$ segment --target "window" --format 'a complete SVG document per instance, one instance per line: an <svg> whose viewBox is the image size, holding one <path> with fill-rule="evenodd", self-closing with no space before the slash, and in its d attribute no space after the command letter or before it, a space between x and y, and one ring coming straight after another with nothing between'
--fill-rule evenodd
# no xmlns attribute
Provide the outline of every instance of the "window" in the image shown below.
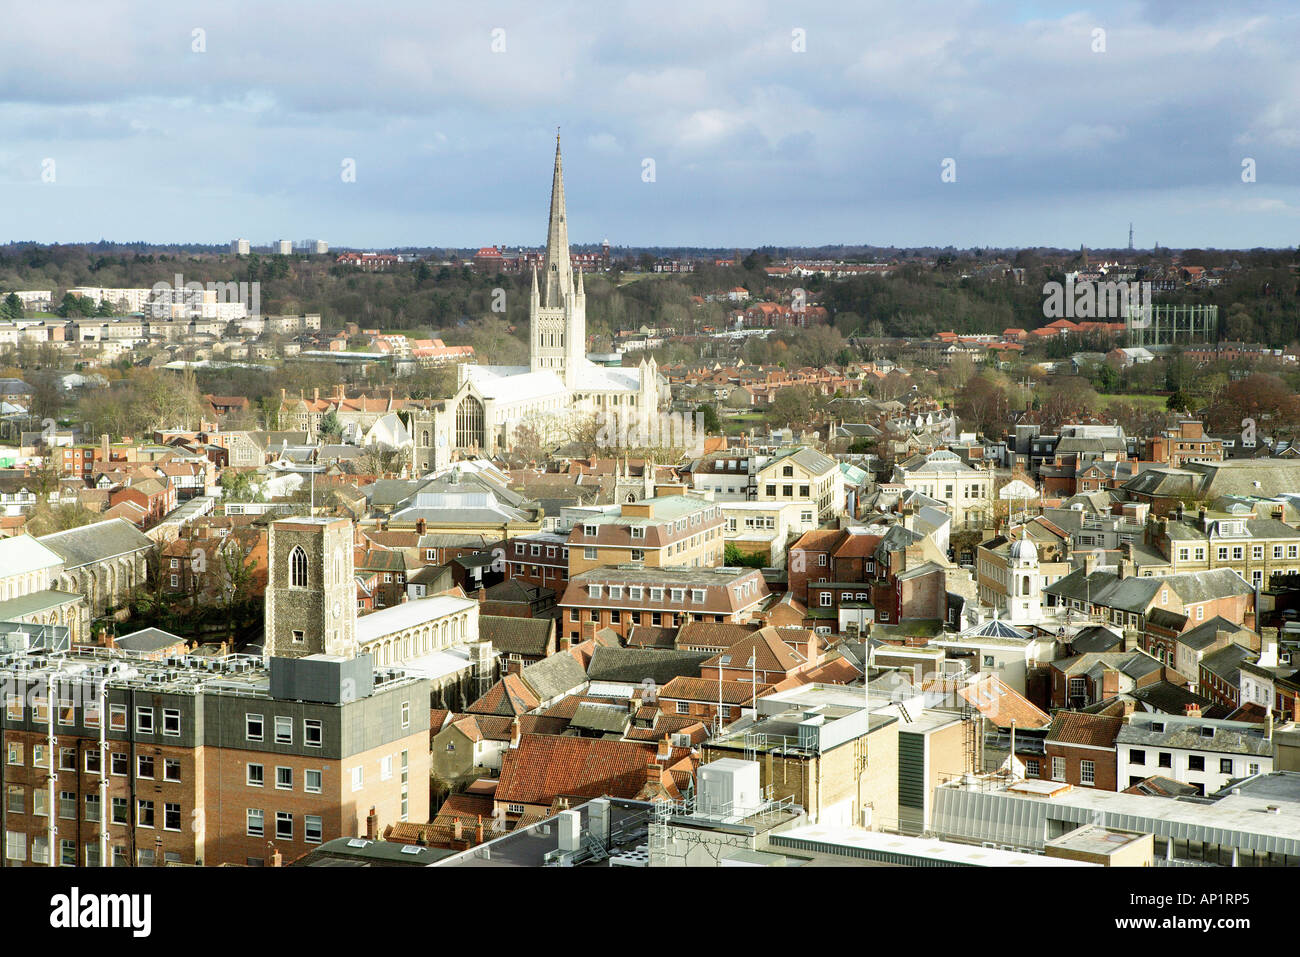
<svg viewBox="0 0 1300 957"><path fill-rule="evenodd" d="M33 814L37 816L48 816L49 812L48 800L49 796L48 791L42 787L33 788L32 794L33 800Z"/></svg>
<svg viewBox="0 0 1300 957"><path fill-rule="evenodd" d="M24 701L22 695L10 694L6 696L6 718L12 721L20 721L24 718L25 708Z"/></svg>
<svg viewBox="0 0 1300 957"><path fill-rule="evenodd" d="M1080 763L1080 780L1082 785L1091 786L1095 783L1095 762L1083 759Z"/></svg>
<svg viewBox="0 0 1300 957"><path fill-rule="evenodd" d="M76 748L60 748L59 769L61 770L76 771Z"/></svg>
<svg viewBox="0 0 1300 957"><path fill-rule="evenodd" d="M410 705L409 701L403 701L401 704L401 727L406 730L410 725Z"/></svg>
<svg viewBox="0 0 1300 957"><path fill-rule="evenodd" d="M304 840L307 843L318 844L322 842L322 817L315 815L304 815Z"/></svg>
<svg viewBox="0 0 1300 957"><path fill-rule="evenodd" d="M7 860L20 861L26 861L27 857L26 846L26 833L18 831L6 831L6 846L5 855Z"/></svg>
<svg viewBox="0 0 1300 957"><path fill-rule="evenodd" d="M359 766L351 769L351 775L352 791L358 791L362 789L364 784L363 768Z"/></svg>
<svg viewBox="0 0 1300 957"><path fill-rule="evenodd" d="M21 814L25 813L25 789L21 786L9 785L6 789L6 812L12 814Z"/></svg>
<svg viewBox="0 0 1300 957"><path fill-rule="evenodd" d="M246 739L252 741L262 741L264 732L264 722L262 714L246 714Z"/></svg>
<svg viewBox="0 0 1300 957"><path fill-rule="evenodd" d="M87 794L85 797L85 820L88 822L100 822L102 814L102 808L99 794Z"/></svg>
<svg viewBox="0 0 1300 957"><path fill-rule="evenodd" d="M295 546L290 553L289 559L290 575L290 588L307 588L308 566L306 553L301 546Z"/></svg>
<svg viewBox="0 0 1300 957"><path fill-rule="evenodd" d="M181 828L181 806L177 803L164 803L164 822L163 826L164 830L180 832Z"/></svg>
<svg viewBox="0 0 1300 957"><path fill-rule="evenodd" d="M110 730L126 732L127 728L127 710L125 705L110 705Z"/></svg>
<svg viewBox="0 0 1300 957"><path fill-rule="evenodd" d="M111 824L127 825L128 821L129 811L128 799L124 797L113 797L111 800Z"/></svg>
<svg viewBox="0 0 1300 957"><path fill-rule="evenodd" d="M123 776L127 775L129 770L129 755L125 752L110 752L110 771L112 775Z"/></svg>
<svg viewBox="0 0 1300 957"><path fill-rule="evenodd" d="M275 738L275 743L280 744L293 744L292 722L292 718L288 716L276 716L274 720Z"/></svg>
<svg viewBox="0 0 1300 957"><path fill-rule="evenodd" d="M1188 757L1188 771L1204 771L1204 756L1198 755L1192 755Z"/></svg>
<svg viewBox="0 0 1300 957"><path fill-rule="evenodd" d="M1172 768L1172 755L1167 752L1160 752L1158 755L1158 766L1162 768Z"/></svg>
<svg viewBox="0 0 1300 957"><path fill-rule="evenodd" d="M22 765L24 761L23 753L24 751L22 743L9 742L7 746L7 763L11 765Z"/></svg>
<svg viewBox="0 0 1300 957"><path fill-rule="evenodd" d="M293 786L293 769L289 767L280 766L276 768L276 788L284 790L292 790Z"/></svg>
<svg viewBox="0 0 1300 957"><path fill-rule="evenodd" d="M246 813L246 832L248 836L262 837L264 834L264 814L262 809L257 809L249 808Z"/></svg>
<svg viewBox="0 0 1300 957"><path fill-rule="evenodd" d="M1230 775L1233 774L1234 766L1233 760L1229 758L1220 759L1220 774Z"/></svg>
<svg viewBox="0 0 1300 957"><path fill-rule="evenodd" d="M1036 759L1026 759L1025 764L1027 777L1039 778L1041 775L1040 761Z"/></svg>
<svg viewBox="0 0 1300 957"><path fill-rule="evenodd" d="M304 790L309 793L321 793L322 789L322 772L319 770L306 770L304 773L305 777Z"/></svg>
<svg viewBox="0 0 1300 957"><path fill-rule="evenodd" d="M281 840L293 840L293 815L285 812L276 812L276 839Z"/></svg>
<svg viewBox="0 0 1300 957"><path fill-rule="evenodd" d="M1140 766L1145 766L1145 751L1138 749L1130 749L1129 756L1129 764Z"/></svg>
<svg viewBox="0 0 1300 957"><path fill-rule="evenodd" d="M154 801L140 798L137 802L137 826L150 828L154 828Z"/></svg>
<svg viewBox="0 0 1300 957"><path fill-rule="evenodd" d="M155 760L153 756L149 755L137 755L137 770L136 777L142 779L153 779L155 776Z"/></svg>
<svg viewBox="0 0 1300 957"><path fill-rule="evenodd" d="M706 594L705 589L692 589L692 602L698 604L704 603Z"/></svg>
<svg viewBox="0 0 1300 957"><path fill-rule="evenodd" d="M264 787L264 766L260 764L253 764L251 763L246 765L246 784L250 787Z"/></svg>
<svg viewBox="0 0 1300 957"><path fill-rule="evenodd" d="M676 701L676 714L688 714L690 710L689 703L685 701Z"/></svg>
<svg viewBox="0 0 1300 957"><path fill-rule="evenodd" d="M631 561L638 562L644 561L645 554L643 549L631 549Z"/></svg>
<svg viewBox="0 0 1300 957"><path fill-rule="evenodd" d="M1055 756L1052 759L1052 780L1060 782L1065 781L1065 760L1063 757Z"/></svg>
<svg viewBox="0 0 1300 957"><path fill-rule="evenodd" d="M163 734L169 736L179 736L181 732L181 718L179 709L164 709L163 714Z"/></svg>
<svg viewBox="0 0 1300 957"><path fill-rule="evenodd" d="M58 706L58 723L63 726L73 726L75 723L75 706L72 701L60 699Z"/></svg>
<svg viewBox="0 0 1300 957"><path fill-rule="evenodd" d="M164 781L179 783L181 780L181 766L180 759L164 758Z"/></svg>
<svg viewBox="0 0 1300 957"><path fill-rule="evenodd" d="M584 559L589 560L597 560L597 549L593 547L584 547Z"/></svg>
<svg viewBox="0 0 1300 957"><path fill-rule="evenodd" d="M382 758L380 762L381 770L380 776L381 780L388 780L392 778L393 764L393 760L391 755Z"/></svg>

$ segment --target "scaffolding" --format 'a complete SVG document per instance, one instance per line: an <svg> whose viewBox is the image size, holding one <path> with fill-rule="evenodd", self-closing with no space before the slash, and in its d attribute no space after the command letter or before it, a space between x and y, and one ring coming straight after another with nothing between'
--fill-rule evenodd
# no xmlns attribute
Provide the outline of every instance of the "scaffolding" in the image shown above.
<svg viewBox="0 0 1300 957"><path fill-rule="evenodd" d="M1124 318L1126 341L1129 346L1170 346L1178 344L1204 344L1217 342L1218 336L1218 307L1214 305L1129 304Z"/></svg>

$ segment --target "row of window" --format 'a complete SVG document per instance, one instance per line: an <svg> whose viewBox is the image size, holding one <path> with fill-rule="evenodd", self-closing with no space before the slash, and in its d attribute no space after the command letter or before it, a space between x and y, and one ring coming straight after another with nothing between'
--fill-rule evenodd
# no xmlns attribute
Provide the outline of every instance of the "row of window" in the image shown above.
<svg viewBox="0 0 1300 957"><path fill-rule="evenodd" d="M26 862L28 853L27 835L22 832L6 831L5 858L11 861ZM47 835L37 835L31 841L31 863L48 865L50 861ZM75 840L61 839L59 843L59 859L56 866L77 866L77 846ZM97 867L101 865L100 845L97 841L84 844L84 866ZM155 847L137 849L137 861L140 866L154 866L158 863ZM126 848L122 845L112 846L113 867L125 867L128 863ZM163 852L163 863L168 864L181 864L180 852Z"/></svg>
<svg viewBox="0 0 1300 957"><path fill-rule="evenodd" d="M138 706L136 710L135 730L139 734L155 734L160 730L164 736L181 736L181 713L179 709L161 708L161 728L155 722L158 713L154 707ZM7 694L5 702L5 711L7 719L21 722L26 716L26 703L22 694ZM125 732L128 728L128 709L126 705L109 704L109 730ZM76 702L62 698L58 703L57 724L63 726L76 726ZM86 704L83 709L83 722L86 727L99 727L101 720L101 709L98 702ZM35 722L49 722L49 701L44 698L35 698L32 703L32 717Z"/></svg>
<svg viewBox="0 0 1300 957"><path fill-rule="evenodd" d="M1202 772L1206 770L1204 755L1187 755L1187 772ZM1146 766L1146 751L1142 749L1129 749L1129 764L1133 766ZM1173 769L1173 755L1169 752L1157 752L1156 767L1169 769ZM1233 775L1235 771L1235 761L1231 758L1220 758L1219 763L1219 774ZM1258 774L1261 766L1257 763L1248 763L1248 771L1250 775Z"/></svg>
<svg viewBox="0 0 1300 957"><path fill-rule="evenodd" d="M1216 546L1216 556L1219 561L1239 561L1244 559L1244 546ZM1272 559L1294 559L1300 556L1300 544L1272 545ZM1204 561L1206 556L1206 548L1204 546L1192 547L1182 547L1178 549L1178 561ZM1251 560L1264 560L1266 546L1262 545L1251 545Z"/></svg>
<svg viewBox="0 0 1300 957"><path fill-rule="evenodd" d="M136 777L140 779L153 780L158 779L159 761L154 755L138 754L137 758ZM173 783L181 783L181 761L174 758L163 758L161 762L162 780ZM129 774L129 756L128 752L110 751L110 773L115 776L125 776ZM58 749L58 771L77 771L76 748L64 747ZM25 746L20 742L9 741L6 747L6 762L12 766L23 766L25 759ZM33 744L31 750L31 767L36 768L49 768L49 747L43 744ZM97 749L85 751L84 767L88 774L102 774L102 763L101 750Z"/></svg>
<svg viewBox="0 0 1300 957"><path fill-rule="evenodd" d="M295 840L295 816L290 812L275 811L274 815L275 825L274 839L290 841ZM246 813L246 835L253 837L265 837L265 811L259 808L247 808ZM318 815L303 815L303 839L305 843L318 844L322 842L322 818Z"/></svg>
<svg viewBox="0 0 1300 957"><path fill-rule="evenodd" d="M602 599L607 588L609 600L623 600L623 585L588 585L589 598ZM684 603L686 588L671 588L667 590L670 596L669 600L674 603ZM707 589L690 589L692 603L701 604L706 601ZM659 602L664 601L665 589L658 587L650 587L650 601ZM634 601L642 600L643 586L630 586L628 590L628 599Z"/></svg>
<svg viewBox="0 0 1300 957"><path fill-rule="evenodd" d="M293 718L288 716L274 716L274 743L292 745L294 741ZM303 744L308 747L323 747L323 731L322 722L317 719L303 719ZM265 728L264 716L260 714L246 713L246 740L260 742L264 740Z"/></svg>
<svg viewBox="0 0 1300 957"><path fill-rule="evenodd" d="M280 790L294 790L294 768L278 765L275 769L275 789ZM303 789L306 793L319 794L322 790L323 772L318 769L306 769L304 773ZM246 764L246 786L260 788L265 786L265 766L261 764L250 763Z"/></svg>

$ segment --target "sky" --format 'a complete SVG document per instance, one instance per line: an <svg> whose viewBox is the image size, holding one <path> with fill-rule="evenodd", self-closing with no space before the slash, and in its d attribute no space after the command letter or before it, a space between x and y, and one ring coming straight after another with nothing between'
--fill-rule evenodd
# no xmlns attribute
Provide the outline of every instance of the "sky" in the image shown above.
<svg viewBox="0 0 1300 957"><path fill-rule="evenodd" d="M1086 5L1019 2L798 3L743 0L590 3L268 0L69 0L7 5L0 61L0 241L204 243L322 238L335 247L538 245L544 242L555 131L561 128L571 242L639 246L753 247L802 245L1123 247L1132 221L1137 247L1294 247L1300 227L1300 7L1289 2L1174 0Z"/></svg>

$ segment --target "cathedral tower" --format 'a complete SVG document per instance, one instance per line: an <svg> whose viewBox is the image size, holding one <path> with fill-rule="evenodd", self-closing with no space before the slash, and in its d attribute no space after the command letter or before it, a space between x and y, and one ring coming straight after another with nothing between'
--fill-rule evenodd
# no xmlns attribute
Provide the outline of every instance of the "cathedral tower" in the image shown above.
<svg viewBox="0 0 1300 957"><path fill-rule="evenodd" d="M578 276L575 286L568 239L560 141L558 132L546 249L541 278L534 271L529 307L530 335L530 371L553 371L571 388L576 386L579 371L586 362L585 299L582 276Z"/></svg>

